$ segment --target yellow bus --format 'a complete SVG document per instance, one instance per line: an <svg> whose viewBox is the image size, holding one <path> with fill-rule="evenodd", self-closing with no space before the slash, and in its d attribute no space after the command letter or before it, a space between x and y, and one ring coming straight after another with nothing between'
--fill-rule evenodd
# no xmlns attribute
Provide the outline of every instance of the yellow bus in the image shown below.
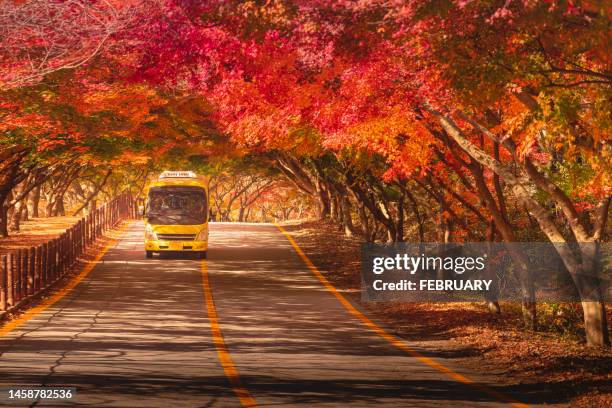
<svg viewBox="0 0 612 408"><path fill-rule="evenodd" d="M181 251L197 252L200 258L206 258L208 246L208 194L206 180L189 171L164 171L158 178L148 186L145 204L145 249L147 258L152 258L154 253Z"/></svg>

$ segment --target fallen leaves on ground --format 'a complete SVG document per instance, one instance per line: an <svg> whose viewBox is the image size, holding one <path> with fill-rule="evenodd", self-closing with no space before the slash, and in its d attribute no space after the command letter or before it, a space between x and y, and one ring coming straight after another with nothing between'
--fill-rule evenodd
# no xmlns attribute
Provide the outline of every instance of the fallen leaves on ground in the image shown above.
<svg viewBox="0 0 612 408"><path fill-rule="evenodd" d="M501 302L502 314L498 315L489 312L484 303L370 303L360 304L376 318L412 344L431 349L439 356L452 358L460 364L474 371L494 375L511 390L520 395L529 394L535 399L544 403L569 404L573 407L597 407L612 406L612 376L609 371L612 366L612 352L608 349L587 347L581 338L565 335L555 332L530 332L521 327L520 305L507 302ZM346 237L338 227L330 223L318 221L311 221L285 226L310 258L337 288L350 292L352 302L360 302L359 293L361 281L360 275L361 239Z"/></svg>
<svg viewBox="0 0 612 408"><path fill-rule="evenodd" d="M79 221L82 217L76 217L65 216L61 217L31 218L30 220L21 222L20 231L12 232L7 238L0 238L0 253L4 253L10 250L21 248L25 248L38 245L56 238Z"/></svg>

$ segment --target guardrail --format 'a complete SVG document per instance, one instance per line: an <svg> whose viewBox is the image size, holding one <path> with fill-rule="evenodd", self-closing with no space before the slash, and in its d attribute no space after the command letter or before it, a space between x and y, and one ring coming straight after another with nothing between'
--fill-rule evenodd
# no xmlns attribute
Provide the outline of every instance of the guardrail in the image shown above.
<svg viewBox="0 0 612 408"><path fill-rule="evenodd" d="M42 244L33 247L17 249L5 254L0 255L0 311L5 311L15 306L27 298L37 294L64 276L89 246L107 230L114 227L120 220L137 217L137 209L134 198L129 193L124 193L82 218L58 237Z"/></svg>

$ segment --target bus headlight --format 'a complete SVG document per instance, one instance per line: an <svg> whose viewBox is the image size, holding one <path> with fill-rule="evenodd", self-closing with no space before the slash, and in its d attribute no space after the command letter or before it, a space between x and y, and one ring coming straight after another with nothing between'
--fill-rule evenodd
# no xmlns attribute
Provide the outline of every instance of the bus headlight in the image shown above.
<svg viewBox="0 0 612 408"><path fill-rule="evenodd" d="M208 237L208 232L207 227L204 227L198 234L196 238L196 241L207 241Z"/></svg>
<svg viewBox="0 0 612 408"><path fill-rule="evenodd" d="M150 241L157 241L158 239L157 235L156 234L150 226L147 226L145 230L145 240Z"/></svg>

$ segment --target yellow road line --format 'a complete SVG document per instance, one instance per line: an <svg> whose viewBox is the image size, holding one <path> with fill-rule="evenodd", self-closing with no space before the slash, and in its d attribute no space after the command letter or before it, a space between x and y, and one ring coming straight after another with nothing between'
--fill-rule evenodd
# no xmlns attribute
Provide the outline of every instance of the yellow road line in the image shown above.
<svg viewBox="0 0 612 408"><path fill-rule="evenodd" d="M201 265L202 283L205 301L213 339L219 358L225 374L232 386L233 390L243 407L249 407L253 408L257 407L257 402L243 385L240 379L238 371L233 361L226 345L220 328L219 321L215 306L209 279L209 276L206 259L202 259Z"/></svg>
<svg viewBox="0 0 612 408"><path fill-rule="evenodd" d="M381 327L375 323L353 306L325 277L310 260L298 245L291 235L283 228L279 224L275 224L282 234L286 237L300 257L312 272L326 288L329 291L336 297L345 308L349 312L356 317L364 324L378 335L383 338L396 347L402 350L419 361L445 374L459 382L470 386L475 389L500 401L508 403L517 408L530 408L528 404L519 402L505 395L480 384L469 378L443 365L443 364L423 355L406 345L404 341L386 331Z"/></svg>
<svg viewBox="0 0 612 408"><path fill-rule="evenodd" d="M60 300L82 281L93 269L112 246L116 244L119 238L114 238L101 250L98 253L94 259L88 262L80 273L76 276L64 287L52 296L42 302L38 305L28 310L23 314L15 319L8 322L0 328L0 338L21 326L40 313L51 307ZM116 236L118 237L127 229L131 222L127 222L116 231L115 232Z"/></svg>

